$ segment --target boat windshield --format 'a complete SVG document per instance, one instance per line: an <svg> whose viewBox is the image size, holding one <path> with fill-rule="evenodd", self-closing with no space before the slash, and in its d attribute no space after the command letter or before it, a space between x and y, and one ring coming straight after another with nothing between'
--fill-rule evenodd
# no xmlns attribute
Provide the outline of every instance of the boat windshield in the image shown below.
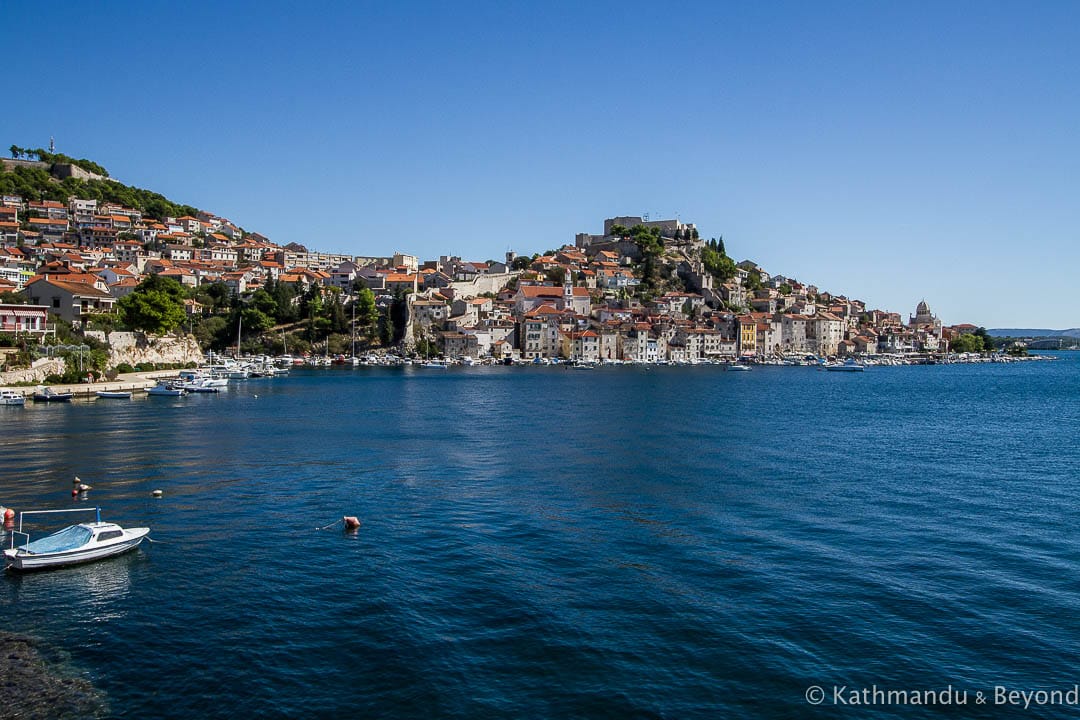
<svg viewBox="0 0 1080 720"><path fill-rule="evenodd" d="M76 549L86 544L92 538L92 530L80 525L74 525L66 528L48 536L26 544L21 549L33 553L46 553L59 552Z"/></svg>

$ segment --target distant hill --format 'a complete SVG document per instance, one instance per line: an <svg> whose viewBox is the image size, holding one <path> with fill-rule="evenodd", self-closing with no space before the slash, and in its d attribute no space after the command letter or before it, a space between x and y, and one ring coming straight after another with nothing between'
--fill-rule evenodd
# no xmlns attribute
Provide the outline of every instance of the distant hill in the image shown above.
<svg viewBox="0 0 1080 720"><path fill-rule="evenodd" d="M52 161L56 158L70 159L65 156L51 155L45 151L33 151L34 155L45 154L49 161L6 159L0 165L0 195L17 195L29 200L54 200L66 203L69 197L97 200L101 202L113 202L139 210L146 216L160 220L168 216L177 217L197 214L198 209L192 206L172 201L159 193L127 185L104 177L108 174L103 167L88 160L77 160L82 177L56 172L63 165ZM86 166L101 170L98 174L87 171ZM21 148L13 147L13 154ZM64 163L68 168L72 163Z"/></svg>
<svg viewBox="0 0 1080 720"><path fill-rule="evenodd" d="M1003 329L995 328L993 329L988 329L987 332L990 336L1000 337L1071 337L1080 338L1080 328L1076 328L1061 330L1043 329L1005 328Z"/></svg>

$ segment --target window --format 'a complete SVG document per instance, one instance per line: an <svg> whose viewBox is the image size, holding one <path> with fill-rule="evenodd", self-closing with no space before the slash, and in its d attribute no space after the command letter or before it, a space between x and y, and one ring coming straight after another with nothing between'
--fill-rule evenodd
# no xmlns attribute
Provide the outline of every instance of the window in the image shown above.
<svg viewBox="0 0 1080 720"><path fill-rule="evenodd" d="M119 530L113 530L111 531L106 531L99 534L97 538L99 542L108 540L123 536L123 531Z"/></svg>
<svg viewBox="0 0 1080 720"><path fill-rule="evenodd" d="M52 299L52 307L55 308L60 308L60 297L56 296L55 295Z"/></svg>

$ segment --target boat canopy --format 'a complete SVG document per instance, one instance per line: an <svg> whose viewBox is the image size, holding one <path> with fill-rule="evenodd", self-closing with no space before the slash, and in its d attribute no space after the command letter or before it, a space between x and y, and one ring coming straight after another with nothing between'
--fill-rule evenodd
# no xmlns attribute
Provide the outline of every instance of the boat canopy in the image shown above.
<svg viewBox="0 0 1080 720"><path fill-rule="evenodd" d="M86 544L91 538L93 534L91 529L83 525L74 525L63 529L53 534L26 544L19 549L38 554L60 552L76 549Z"/></svg>

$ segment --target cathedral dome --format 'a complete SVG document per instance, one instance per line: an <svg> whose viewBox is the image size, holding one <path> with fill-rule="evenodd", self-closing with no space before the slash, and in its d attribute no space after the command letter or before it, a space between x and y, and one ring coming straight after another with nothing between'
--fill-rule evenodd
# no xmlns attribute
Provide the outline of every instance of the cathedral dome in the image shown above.
<svg viewBox="0 0 1080 720"><path fill-rule="evenodd" d="M929 315L930 311L929 307L925 300L923 300L917 305L916 312L917 315Z"/></svg>

